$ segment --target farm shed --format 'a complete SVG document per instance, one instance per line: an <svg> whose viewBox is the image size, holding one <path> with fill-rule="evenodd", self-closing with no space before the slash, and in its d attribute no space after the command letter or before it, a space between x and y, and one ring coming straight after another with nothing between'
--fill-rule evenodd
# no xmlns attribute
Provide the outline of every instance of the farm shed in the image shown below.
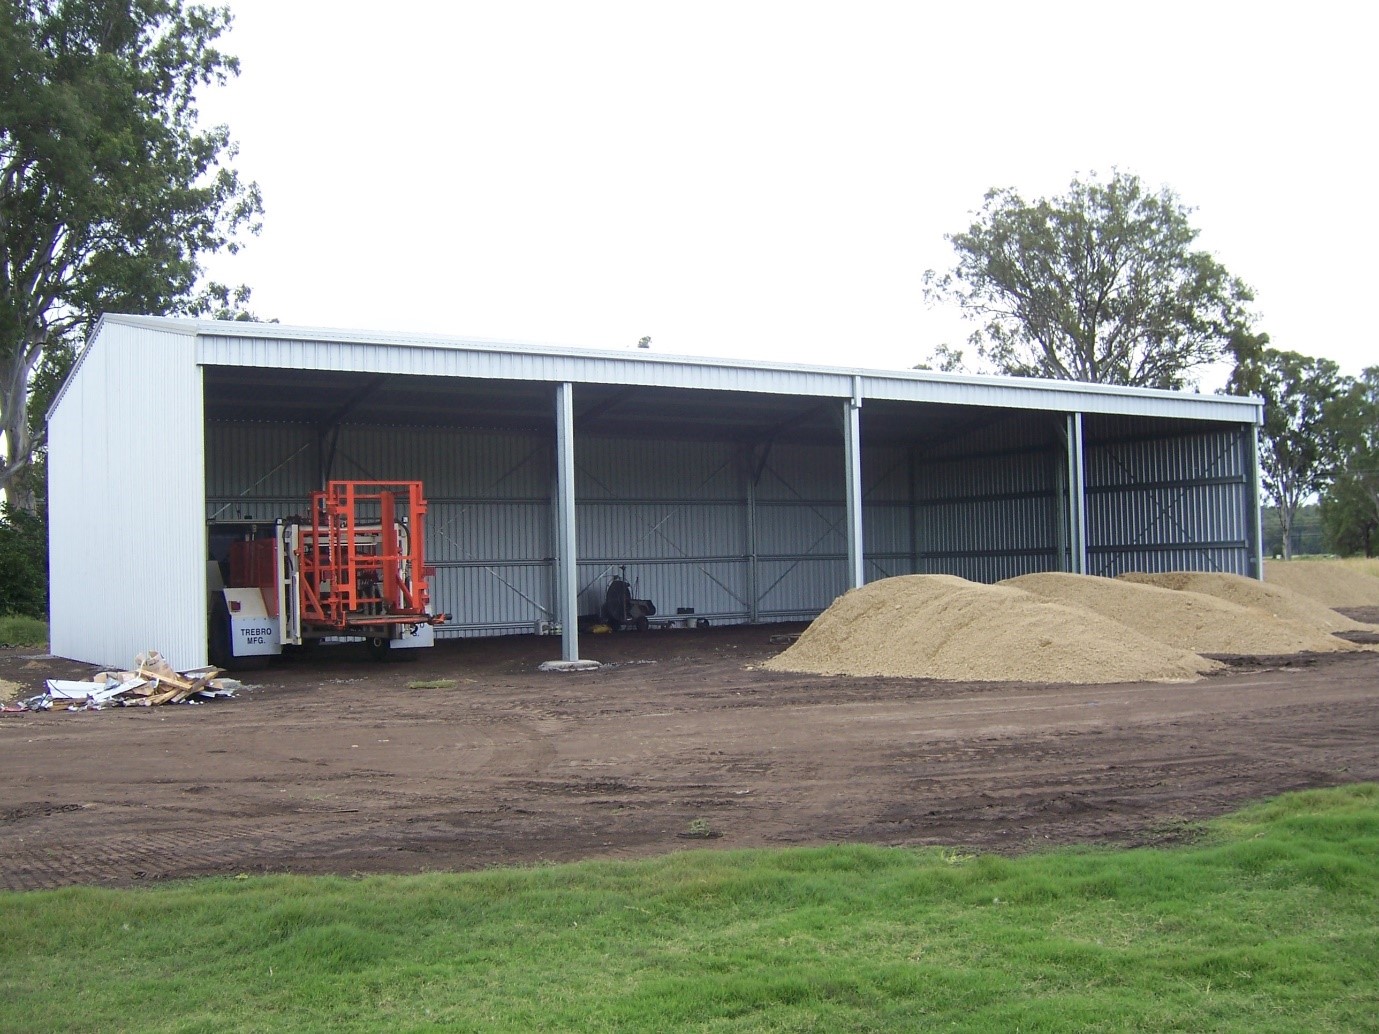
<svg viewBox="0 0 1379 1034"><path fill-rule="evenodd" d="M273 325L110 315L103 318L48 414L52 651L92 663L126 662L136 651L155 646L182 669L206 662L208 529L227 519L271 520L303 512L308 493L330 479L423 480L430 505L426 539L436 608L450 615L440 635L500 634L559 624L564 658L579 656L575 615L596 611L609 579L622 565L664 615L683 610L716 623L810 619L850 586L906 573L949 573L984 582L1048 569L1093 573L1195 569L1260 575L1256 435L1259 400L1034 380L804 366Z"/></svg>

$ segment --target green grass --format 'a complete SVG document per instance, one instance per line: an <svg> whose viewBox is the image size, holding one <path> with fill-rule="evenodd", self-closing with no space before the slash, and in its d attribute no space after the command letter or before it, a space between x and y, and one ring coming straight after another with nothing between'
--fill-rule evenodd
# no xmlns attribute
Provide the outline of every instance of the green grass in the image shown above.
<svg viewBox="0 0 1379 1034"><path fill-rule="evenodd" d="M49 632L47 623L39 619L24 615L9 614L0 616L0 644L24 647L38 647L47 645Z"/></svg>
<svg viewBox="0 0 1379 1034"><path fill-rule="evenodd" d="M445 689L454 688L457 684L456 679L444 678L436 678L438 679L420 680L412 680L407 683L407 688L415 690L428 689Z"/></svg>
<svg viewBox="0 0 1379 1034"><path fill-rule="evenodd" d="M862 847L740 852L693 851L637 863L605 863L421 877L219 879L129 891L82 889L0 896L0 1024L5 1030L355 1031L896 1031L945 1029L991 1031L1348 1031L1379 1030L1379 786L1365 785L1290 795L1211 823L1193 846L1168 850L1068 851L1017 857Z"/></svg>

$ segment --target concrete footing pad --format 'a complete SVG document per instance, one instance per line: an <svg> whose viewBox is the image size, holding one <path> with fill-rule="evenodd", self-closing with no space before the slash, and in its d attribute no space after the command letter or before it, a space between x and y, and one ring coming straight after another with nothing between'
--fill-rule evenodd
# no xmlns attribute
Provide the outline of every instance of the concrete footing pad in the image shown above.
<svg viewBox="0 0 1379 1034"><path fill-rule="evenodd" d="M539 671L555 671L559 672L578 671L591 671L601 667L600 662L588 659L580 659L569 661L562 660L542 662L539 666Z"/></svg>

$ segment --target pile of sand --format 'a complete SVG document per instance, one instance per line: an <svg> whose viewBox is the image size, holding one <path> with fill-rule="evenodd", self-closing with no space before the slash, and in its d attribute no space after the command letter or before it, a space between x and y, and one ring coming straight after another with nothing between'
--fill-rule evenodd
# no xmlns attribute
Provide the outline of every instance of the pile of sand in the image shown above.
<svg viewBox="0 0 1379 1034"><path fill-rule="evenodd" d="M1310 597L1280 586L1232 574L1199 572L1174 572L1155 574L1133 572L1120 575L1123 580L1177 590L1206 594L1283 619L1307 624L1330 631L1372 630L1372 627L1349 619Z"/></svg>
<svg viewBox="0 0 1379 1034"><path fill-rule="evenodd" d="M1220 666L1187 650L1165 644L1083 608L1068 606L1007 585L990 586L942 575L910 575L878 581L842 595L786 651L763 666L767 669L821 674L900 676L951 680L1098 683L1193 679Z"/></svg>
<svg viewBox="0 0 1379 1034"><path fill-rule="evenodd" d="M1311 598L1329 607L1379 607L1379 578L1364 572L1362 568L1339 561L1314 560L1265 563L1265 582Z"/></svg>
<svg viewBox="0 0 1379 1034"><path fill-rule="evenodd" d="M1327 628L1313 623L1289 620L1215 596L1198 592L1166 588L1142 582L1063 573L1042 573L1022 576L1001 583L1053 600L1082 607L1163 643L1200 653L1240 655L1272 655L1357 649L1353 644L1332 636Z"/></svg>

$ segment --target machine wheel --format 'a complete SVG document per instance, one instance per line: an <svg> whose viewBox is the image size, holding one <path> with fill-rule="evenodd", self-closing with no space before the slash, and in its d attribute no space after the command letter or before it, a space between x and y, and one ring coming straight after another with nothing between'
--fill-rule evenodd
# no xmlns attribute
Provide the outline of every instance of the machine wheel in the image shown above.
<svg viewBox="0 0 1379 1034"><path fill-rule="evenodd" d="M707 629L710 625L708 618L700 618L696 620L696 628L701 629Z"/></svg>
<svg viewBox="0 0 1379 1034"><path fill-rule="evenodd" d="M392 653L390 637L384 636L376 636L365 639L367 650L372 658L377 661L384 661L389 659Z"/></svg>
<svg viewBox="0 0 1379 1034"><path fill-rule="evenodd" d="M635 620L634 626L637 632L644 632L648 630L649 626L649 619L644 615L639 615Z"/></svg>
<svg viewBox="0 0 1379 1034"><path fill-rule="evenodd" d="M211 664L228 670L233 667L234 658L232 653L229 611L222 594L217 594L211 605L209 613L209 634L208 653Z"/></svg>
<svg viewBox="0 0 1379 1034"><path fill-rule="evenodd" d="M309 658L316 654L320 647L321 640L317 638L306 638L299 644L291 644L283 646L283 657L295 659L304 659Z"/></svg>
<svg viewBox="0 0 1379 1034"><path fill-rule="evenodd" d="M233 652L229 610L223 596L218 593L210 608L208 654L210 662L217 667L231 671L241 671L260 670L268 667L272 659L270 655L236 657Z"/></svg>

